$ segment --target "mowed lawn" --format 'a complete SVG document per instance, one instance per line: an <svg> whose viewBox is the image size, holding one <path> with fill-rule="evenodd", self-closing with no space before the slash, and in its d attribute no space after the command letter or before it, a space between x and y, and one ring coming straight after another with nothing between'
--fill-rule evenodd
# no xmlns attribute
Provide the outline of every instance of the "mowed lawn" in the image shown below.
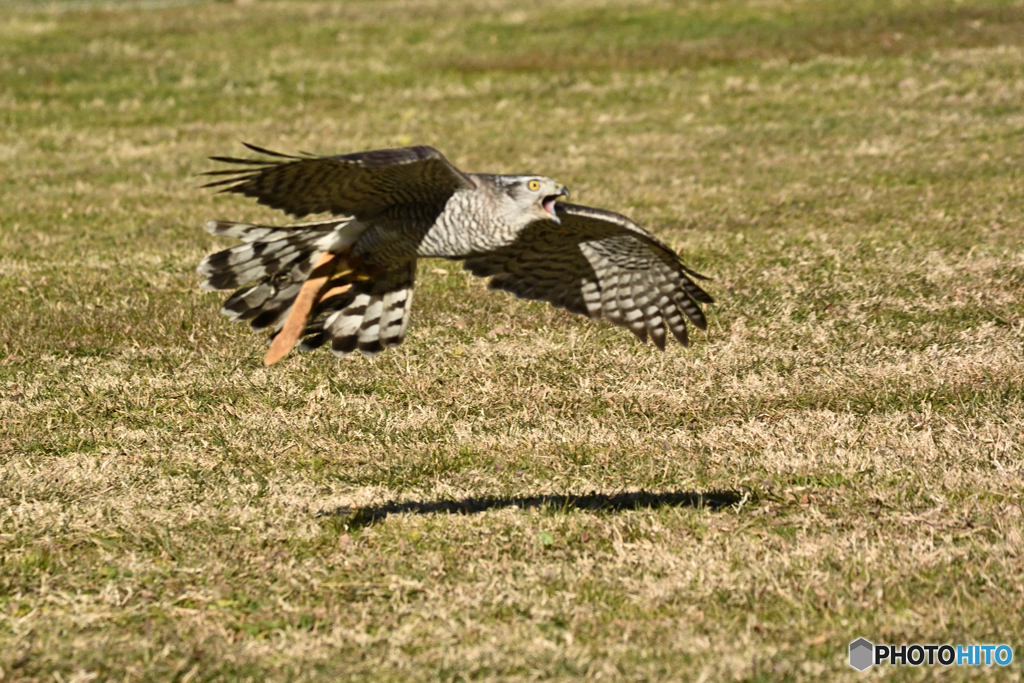
<svg viewBox="0 0 1024 683"><path fill-rule="evenodd" d="M676 2L553 0L33 4L0 0L0 681L441 680L1021 680L1024 667L1024 3L992 1L850 2L846 0ZM241 140L287 152L339 153L419 143L434 145L467 171L547 173L570 186L574 201L626 213L681 251L689 265L710 276L709 329L662 353L620 329L490 290L453 262L422 262L408 339L375 359L295 353L268 370L261 365L266 340L218 314L223 295L200 292L195 267L204 254L229 245L201 229L207 219L284 220L247 199L198 189L210 155L245 155ZM862 636L876 643L1009 643L1016 651L1010 667L876 667L861 675L847 665L847 643Z"/></svg>

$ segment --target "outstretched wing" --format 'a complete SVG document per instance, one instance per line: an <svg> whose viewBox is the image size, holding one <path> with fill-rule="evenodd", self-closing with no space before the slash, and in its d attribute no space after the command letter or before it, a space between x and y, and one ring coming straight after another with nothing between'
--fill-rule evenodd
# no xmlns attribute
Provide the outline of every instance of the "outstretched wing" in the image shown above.
<svg viewBox="0 0 1024 683"><path fill-rule="evenodd" d="M701 329L706 329L706 320L699 303L712 303L713 299L690 278L707 279L684 265L677 254L666 245L629 219L613 212L559 202L555 207L561 224L548 220L534 222L522 231L514 242L497 250L476 254L466 259L464 267L479 276L491 276L490 288L508 291L521 298L546 301L558 307L596 319L602 318L630 330L644 342L649 335L657 347L664 350L667 328L684 346L688 344L686 319Z"/></svg>
<svg viewBox="0 0 1024 683"><path fill-rule="evenodd" d="M242 168L210 172L203 175L231 177L209 183L203 187L222 187L222 192L232 192L256 198L258 202L300 218L310 214L323 213L354 216L361 220L371 218L396 205L423 205L440 208L456 189L476 187L471 179L456 168L436 149L426 146L379 150L328 157L287 155L270 151L245 143L250 149L275 158L271 159L243 159L227 157L210 157L216 161L242 165Z"/></svg>

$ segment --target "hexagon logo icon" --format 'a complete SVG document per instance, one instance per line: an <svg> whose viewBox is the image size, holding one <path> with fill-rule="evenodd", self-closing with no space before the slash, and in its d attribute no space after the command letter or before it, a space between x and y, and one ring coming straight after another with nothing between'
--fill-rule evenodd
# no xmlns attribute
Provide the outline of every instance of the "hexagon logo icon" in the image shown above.
<svg viewBox="0 0 1024 683"><path fill-rule="evenodd" d="M859 671L864 671L873 665L873 644L864 638L859 638L849 644L849 664Z"/></svg>

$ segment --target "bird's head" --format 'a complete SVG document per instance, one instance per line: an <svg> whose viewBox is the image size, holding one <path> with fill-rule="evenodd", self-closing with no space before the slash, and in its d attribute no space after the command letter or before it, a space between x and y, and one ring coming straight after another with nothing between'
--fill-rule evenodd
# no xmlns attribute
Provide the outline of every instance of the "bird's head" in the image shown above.
<svg viewBox="0 0 1024 683"><path fill-rule="evenodd" d="M518 209L528 217L530 222L537 220L551 220L557 223L561 222L556 213L555 202L560 199L569 197L569 192L566 187L552 178L544 176L512 176L506 178L506 191L516 204Z"/></svg>

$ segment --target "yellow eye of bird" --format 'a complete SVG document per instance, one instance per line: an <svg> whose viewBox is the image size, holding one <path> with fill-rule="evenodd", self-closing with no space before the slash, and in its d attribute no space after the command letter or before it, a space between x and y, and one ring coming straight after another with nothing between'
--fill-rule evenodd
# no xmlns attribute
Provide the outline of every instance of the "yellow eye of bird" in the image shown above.
<svg viewBox="0 0 1024 683"><path fill-rule="evenodd" d="M540 189L540 182L536 180L532 180L528 182L528 188L532 191L536 191Z"/></svg>

